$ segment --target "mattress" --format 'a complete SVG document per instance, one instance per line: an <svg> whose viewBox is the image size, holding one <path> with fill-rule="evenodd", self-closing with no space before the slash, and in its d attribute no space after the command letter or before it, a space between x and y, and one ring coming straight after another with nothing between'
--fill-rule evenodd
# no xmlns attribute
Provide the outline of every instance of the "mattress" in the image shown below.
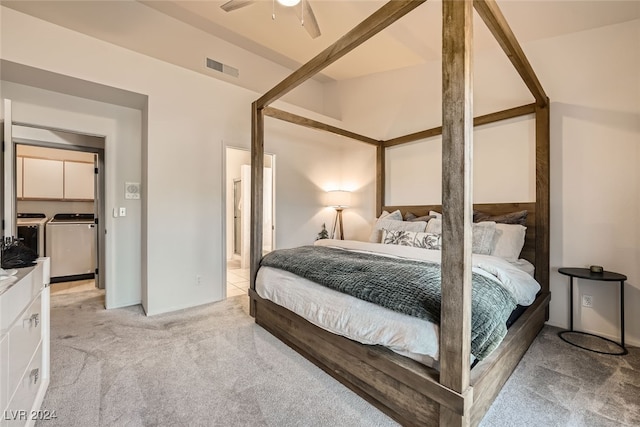
<svg viewBox="0 0 640 427"><path fill-rule="evenodd" d="M267 299L297 314L311 323L328 331L367 345L382 345L397 353L429 366L437 368L439 339L439 326L431 322L396 312L325 287L286 271L268 267L260 267L256 280L256 291L260 297ZM540 286L532 277L533 270L531 264L523 260L516 262L509 262L503 259L487 255L473 255L473 270L481 274L498 278L503 287L510 291L519 305L526 306L533 302ZM402 246L352 241L327 240L317 240L316 245L328 246L349 250L373 253L383 256L440 262L440 251Z"/></svg>

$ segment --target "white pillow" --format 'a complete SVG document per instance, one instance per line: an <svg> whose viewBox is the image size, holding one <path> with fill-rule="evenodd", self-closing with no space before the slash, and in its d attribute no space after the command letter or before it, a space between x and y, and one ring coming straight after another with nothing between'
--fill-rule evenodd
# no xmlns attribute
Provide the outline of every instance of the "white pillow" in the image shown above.
<svg viewBox="0 0 640 427"><path fill-rule="evenodd" d="M425 231L428 233L435 234L442 234L442 221L441 217L437 217L432 219L427 223L427 226ZM431 216L432 214L433 210L430 214Z"/></svg>
<svg viewBox="0 0 640 427"><path fill-rule="evenodd" d="M426 249L439 250L441 249L441 235L422 232L418 232L398 230L392 230L382 229L382 244L392 244L404 246L417 247Z"/></svg>
<svg viewBox="0 0 640 427"><path fill-rule="evenodd" d="M382 239L382 230L385 229L392 231L402 230L407 231L424 232L428 222L420 221L400 221L383 218L385 219L378 220L374 226L370 236L369 241L375 243L380 243Z"/></svg>
<svg viewBox="0 0 640 427"><path fill-rule="evenodd" d="M429 211L429 215L434 217L435 218L440 219L442 218L442 214L438 212L434 211Z"/></svg>
<svg viewBox="0 0 640 427"><path fill-rule="evenodd" d="M497 227L497 223L486 221L488 222L473 223L472 228L473 235L472 238L473 244L472 249L472 253L481 254L491 254L495 243L495 235ZM425 232L432 234L442 234L442 220L438 218L434 218L428 222Z"/></svg>
<svg viewBox="0 0 640 427"><path fill-rule="evenodd" d="M380 242L381 236L381 227L377 226L378 222L384 219L387 220L391 220L402 221L403 219L402 214L399 209L391 213L387 211L382 211L381 215L377 218L373 225L372 230L370 234L369 241L372 242Z"/></svg>
<svg viewBox="0 0 640 427"><path fill-rule="evenodd" d="M516 261L519 257L525 241L526 227L518 224L505 224L497 223L496 227L493 250L491 251L491 255L503 258L510 261Z"/></svg>

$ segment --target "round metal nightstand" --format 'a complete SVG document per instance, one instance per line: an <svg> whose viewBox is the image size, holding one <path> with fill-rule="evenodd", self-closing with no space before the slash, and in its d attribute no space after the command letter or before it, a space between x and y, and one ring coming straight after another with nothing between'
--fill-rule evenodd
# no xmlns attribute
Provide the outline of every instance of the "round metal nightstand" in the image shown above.
<svg viewBox="0 0 640 427"><path fill-rule="evenodd" d="M625 335L624 304L624 282L628 279L625 275L613 272L605 271L596 274L587 268L559 268L559 273L570 277L570 329L558 333L558 335L563 341L580 348L597 353L611 355L624 355L628 353L624 343ZM573 326L573 284L574 278L601 281L616 282L620 282L621 342L619 343L611 340L594 334L578 331L574 331ZM620 348L621 352L609 352L592 349L570 341L564 335L569 333L578 334L595 337L610 343Z"/></svg>

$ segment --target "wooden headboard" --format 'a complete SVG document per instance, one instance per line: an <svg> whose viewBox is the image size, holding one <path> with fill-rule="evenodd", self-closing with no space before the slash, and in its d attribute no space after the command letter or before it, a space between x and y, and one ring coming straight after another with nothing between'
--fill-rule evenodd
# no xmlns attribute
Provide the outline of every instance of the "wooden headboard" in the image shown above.
<svg viewBox="0 0 640 427"><path fill-rule="evenodd" d="M536 229L536 202L528 203L507 203L485 204L474 204L474 210L494 215L504 214L524 210L528 211L526 226L527 227L525 239L525 243L520 256L533 264L537 270L536 259L535 231ZM405 213L410 212L417 216L428 215L428 211L433 211L442 212L442 205L417 205L415 206L383 206L383 210L390 212L400 210L404 216Z"/></svg>

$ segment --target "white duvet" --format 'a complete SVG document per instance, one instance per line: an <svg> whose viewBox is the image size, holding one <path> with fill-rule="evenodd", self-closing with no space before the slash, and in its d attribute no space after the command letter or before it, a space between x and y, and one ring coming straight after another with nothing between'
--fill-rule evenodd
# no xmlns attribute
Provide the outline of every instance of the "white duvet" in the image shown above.
<svg viewBox="0 0 640 427"><path fill-rule="evenodd" d="M396 312L325 287L291 273L273 268L263 267L259 269L256 281L256 291L260 296L288 309L321 328L364 344L385 346L396 352L433 367L438 358L439 327L428 321ZM472 259L474 272L496 278L511 293L518 304L526 306L532 304L541 286L531 276L531 265L525 262L513 263L493 256L473 254ZM316 245L340 248L346 250L374 253L385 256L427 261L440 263L441 252L412 247L353 241L346 241L325 239L316 241Z"/></svg>

